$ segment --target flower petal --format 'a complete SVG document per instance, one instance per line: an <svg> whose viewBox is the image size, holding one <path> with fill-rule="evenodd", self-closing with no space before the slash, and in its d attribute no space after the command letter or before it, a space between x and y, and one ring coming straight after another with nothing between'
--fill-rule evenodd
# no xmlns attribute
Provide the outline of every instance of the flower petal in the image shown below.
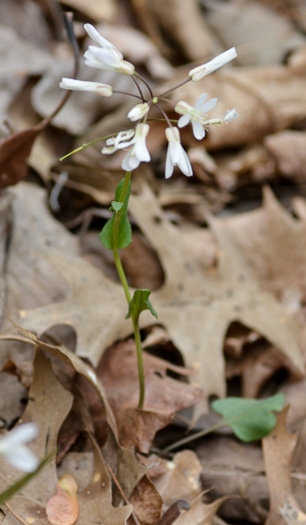
<svg viewBox="0 0 306 525"><path fill-rule="evenodd" d="M198 98L196 102L194 107L199 110L200 110L202 106L207 98L207 93L202 93Z"/></svg>
<svg viewBox="0 0 306 525"><path fill-rule="evenodd" d="M189 73L189 77L194 81L200 80L209 74L213 72L232 60L237 57L237 53L234 47L222 53L210 61L197 67L192 69Z"/></svg>
<svg viewBox="0 0 306 525"><path fill-rule="evenodd" d="M200 112L207 113L213 109L216 105L218 101L218 98L213 98L209 100L200 108Z"/></svg>
<svg viewBox="0 0 306 525"><path fill-rule="evenodd" d="M78 91L94 92L102 96L108 97L112 95L112 87L109 85L96 82L89 81L85 81L74 79L67 78L63 78L59 85L63 89Z"/></svg>
<svg viewBox="0 0 306 525"><path fill-rule="evenodd" d="M27 472L33 472L38 467L39 463L38 459L34 455L26 446L20 445L16 447L16 448L5 455L6 460L14 467L22 471Z"/></svg>
<svg viewBox="0 0 306 525"><path fill-rule="evenodd" d="M185 114L180 117L178 121L178 127L182 128L189 124L189 123L191 119L191 115L189 114Z"/></svg>
<svg viewBox="0 0 306 525"><path fill-rule="evenodd" d="M206 133L204 128L203 125L197 120L193 119L191 120L193 132L194 137L198 140L202 140L205 136Z"/></svg>
<svg viewBox="0 0 306 525"><path fill-rule="evenodd" d="M92 40L99 46L106 49L110 49L114 50L117 54L119 58L123 59L123 56L119 50L112 44L100 34L94 26L90 24L85 24L84 27L85 30Z"/></svg>

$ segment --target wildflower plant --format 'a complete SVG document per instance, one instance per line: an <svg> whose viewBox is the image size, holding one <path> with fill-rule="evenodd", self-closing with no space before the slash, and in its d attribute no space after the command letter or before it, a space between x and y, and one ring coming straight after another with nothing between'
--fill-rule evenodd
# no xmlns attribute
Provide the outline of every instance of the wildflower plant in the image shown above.
<svg viewBox="0 0 306 525"><path fill-rule="evenodd" d="M111 205L113 216L105 225L100 234L100 240L105 247L112 250L117 271L123 287L128 306L128 315L132 321L136 346L140 387L138 408L142 408L144 403L145 389L142 353L139 325L139 315L144 310L149 310L156 318L157 315L150 302L149 297L151 292L147 290L136 290L132 298L119 255L119 250L128 246L131 241L131 227L127 216L128 202L131 189L131 174L143 162L150 162L151 158L146 142L150 129L150 109L157 107L165 124L165 135L168 142L165 169L165 177L170 179L176 166L188 177L194 175L188 156L181 143L179 129L191 124L194 136L199 141L205 137L207 126L226 123L239 117L236 109L227 110L220 118L208 119L208 113L217 105L217 98L207 99L207 94L203 93L193 106L184 101L177 102L174 109L180 116L177 121L169 118L164 107L167 102L173 110L173 104L167 96L188 82L197 82L237 57L236 48L231 48L208 62L190 70L185 80L160 94L154 94L149 84L135 69L134 65L124 59L122 54L90 24L85 24L84 28L96 45L90 45L84 56L86 66L104 70L109 70L129 76L137 89L137 93L123 93L128 97L137 98L137 103L126 116L133 124L129 128L82 146L65 156L61 160L101 140L107 140L101 154L110 155L121 149L127 152L122 161L121 167L126 173L124 178L117 187L114 200ZM59 85L62 89L93 92L101 96L110 97L122 92L116 91L110 85L94 82L63 78Z"/></svg>

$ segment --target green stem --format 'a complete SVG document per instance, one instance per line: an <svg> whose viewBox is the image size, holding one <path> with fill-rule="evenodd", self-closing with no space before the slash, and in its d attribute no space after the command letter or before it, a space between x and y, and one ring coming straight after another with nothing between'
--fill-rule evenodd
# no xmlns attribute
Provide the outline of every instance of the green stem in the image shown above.
<svg viewBox="0 0 306 525"><path fill-rule="evenodd" d="M131 303L131 296L124 270L119 256L118 243L118 239L119 229L122 212L122 208L115 215L113 233L113 255L118 275L122 284L128 305ZM139 397L138 408L140 409L143 407L145 394L145 385L144 374L143 359L141 341L138 319L132 317L134 336L135 339L139 379ZM119 200L119 202L123 203L126 197L131 176L131 172L127 172L125 176L124 182Z"/></svg>
<svg viewBox="0 0 306 525"><path fill-rule="evenodd" d="M139 326L138 319L132 318L136 347L137 361L138 365L139 385L139 396L138 409L142 409L144 404L145 392L144 368L143 363L143 356L141 342L140 331Z"/></svg>
<svg viewBox="0 0 306 525"><path fill-rule="evenodd" d="M165 453L172 451L172 450L191 442L197 439L215 431L225 426L228 426L228 423L223 422L209 428L210 429L201 430L179 440L165 448L164 448L162 452Z"/></svg>
<svg viewBox="0 0 306 525"><path fill-rule="evenodd" d="M125 273L120 260L118 246L118 236L121 217L122 213L122 209L115 214L113 233L113 254L114 260L119 277L123 287L127 302L129 304L131 300L131 296ZM124 182L119 200L119 202L124 202L127 192L131 176L131 172L127 172L125 176Z"/></svg>

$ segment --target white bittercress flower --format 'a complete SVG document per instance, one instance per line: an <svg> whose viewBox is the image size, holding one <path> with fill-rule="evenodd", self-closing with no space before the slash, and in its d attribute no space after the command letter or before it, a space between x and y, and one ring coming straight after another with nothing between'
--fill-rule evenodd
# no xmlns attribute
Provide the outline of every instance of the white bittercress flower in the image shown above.
<svg viewBox="0 0 306 525"><path fill-rule="evenodd" d="M62 78L62 79L59 85L60 88L69 90L93 92L97 94L106 97L110 97L113 93L112 86L106 84L98 83L100 82L84 81L75 79L67 78Z"/></svg>
<svg viewBox="0 0 306 525"><path fill-rule="evenodd" d="M150 106L149 104L145 102L146 103L141 103L134 106L129 112L127 116L131 121L135 121L139 120L145 116L148 112L150 108Z"/></svg>
<svg viewBox="0 0 306 525"><path fill-rule="evenodd" d="M102 153L105 154L112 154L118 150L121 149L125 148L130 145L130 140L134 136L135 132L135 130L132 129L119 132L115 137L108 138L106 141L106 146L102 148Z"/></svg>
<svg viewBox="0 0 306 525"><path fill-rule="evenodd" d="M166 137L169 143L167 153L166 159L165 178L167 179L171 177L175 166L178 166L183 173L187 176L193 176L193 171L187 154L183 148L180 141L180 134L178 128L174 127L168 127L165 131Z"/></svg>
<svg viewBox="0 0 306 525"><path fill-rule="evenodd" d="M237 53L234 47L222 53L210 61L195 68L189 71L189 76L192 81L198 81L221 67L232 60L237 57Z"/></svg>
<svg viewBox="0 0 306 525"><path fill-rule="evenodd" d="M84 54L85 64L91 67L119 72L128 75L133 75L135 71L134 65L127 61L123 60L123 55L117 48L106 39L90 24L85 24L84 28L89 35L99 47L89 46L88 50Z"/></svg>
<svg viewBox="0 0 306 525"><path fill-rule="evenodd" d="M226 110L226 112L222 116L218 118L212 119L206 121L205 124L216 124L227 123L235 119L239 118L239 115L236 109L232 109L230 110Z"/></svg>
<svg viewBox="0 0 306 525"><path fill-rule="evenodd" d="M33 472L38 467L39 461L25 445L27 443L33 440L38 435L38 427L33 423L26 423L15 428L8 433L4 437L0 438L0 454L14 467L25 472Z"/></svg>
<svg viewBox="0 0 306 525"><path fill-rule="evenodd" d="M134 137L131 139L130 144L132 146L128 153L122 162L122 168L126 171L131 171L135 169L139 166L140 162L149 162L151 159L150 154L147 148L146 143L146 137L149 131L149 125L145 123L137 124Z"/></svg>
<svg viewBox="0 0 306 525"><path fill-rule="evenodd" d="M149 131L149 125L145 123L141 123L136 126L135 130L130 130L121 132L115 137L106 140L107 147L102 148L102 153L111 154L120 149L125 149L130 148L127 154L124 158L121 165L125 171L132 171L138 167L141 162L148 162L152 159L146 145L146 137Z"/></svg>
<svg viewBox="0 0 306 525"><path fill-rule="evenodd" d="M180 101L176 104L175 109L176 112L182 115L178 121L178 127L183 127L187 125L191 122L194 136L197 140L202 140L205 136L206 132L203 126L204 123L206 123L207 113L212 110L215 106L218 100L217 98L213 98L206 102L207 94L203 93L197 100L194 107L190 105L184 101Z"/></svg>

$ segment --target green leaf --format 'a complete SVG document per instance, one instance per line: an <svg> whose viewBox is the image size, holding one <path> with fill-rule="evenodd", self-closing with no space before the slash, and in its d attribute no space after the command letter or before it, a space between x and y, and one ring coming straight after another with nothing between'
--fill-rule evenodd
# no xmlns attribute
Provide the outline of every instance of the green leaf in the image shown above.
<svg viewBox="0 0 306 525"><path fill-rule="evenodd" d="M120 210L123 206L123 202L112 201L111 206L111 208L110 209L116 212L119 212Z"/></svg>
<svg viewBox="0 0 306 525"><path fill-rule="evenodd" d="M108 249L113 249L113 234L114 222L116 214L120 212L120 221L118 235L118 242L117 245L119 250L126 247L131 243L132 239L132 235L131 226L127 216L127 211L129 198L131 190L131 186L130 182L125 199L123 203L120 202L120 197L122 189L124 182L124 178L119 184L116 189L115 196L115 201L113 201L111 206L114 211L114 214L111 219L109 219L102 229L99 235L100 240L104 247Z"/></svg>
<svg viewBox="0 0 306 525"><path fill-rule="evenodd" d="M145 310L149 310L153 316L158 317L156 312L153 307L149 299L151 291L146 289L136 289L133 296L129 304L129 310L126 318L132 317L132 318L137 320L141 312Z"/></svg>
<svg viewBox="0 0 306 525"><path fill-rule="evenodd" d="M280 393L265 399L260 400L252 399L247 399L232 397L214 401L212 404L213 409L224 417L224 423L232 428L233 432L241 441L248 442L261 439L270 433L276 425L276 417L273 412L278 412L282 410L284 403L284 395Z"/></svg>
<svg viewBox="0 0 306 525"><path fill-rule="evenodd" d="M14 484L0 494L0 506L4 503L15 494L21 490L30 480L36 476L55 455L55 451L52 451L41 461L36 470L31 473L27 474L22 477Z"/></svg>

